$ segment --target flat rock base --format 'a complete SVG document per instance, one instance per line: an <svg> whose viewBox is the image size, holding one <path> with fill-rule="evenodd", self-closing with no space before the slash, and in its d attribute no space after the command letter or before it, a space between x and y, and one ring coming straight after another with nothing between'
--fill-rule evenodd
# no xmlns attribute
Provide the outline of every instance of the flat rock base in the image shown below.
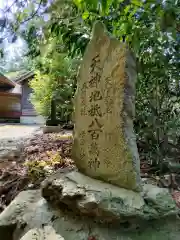
<svg viewBox="0 0 180 240"><path fill-rule="evenodd" d="M71 171L73 172L63 174L61 173L57 173L53 176L52 176L43 183L42 192L43 197L50 203L57 206L61 206L63 204L69 209L77 214L94 217L101 222L128 222L130 223L140 221L157 219L169 216L177 216L178 210L175 203L167 189L163 189L149 184L144 185L143 192L139 193L121 188L86 176L76 171Z"/></svg>
<svg viewBox="0 0 180 240"><path fill-rule="evenodd" d="M52 240L58 238L66 240L179 240L180 232L180 222L173 216L159 220L151 221L142 221L140 225L135 224L131 225L126 222L120 224L108 223L97 223L95 218L91 218L83 216L78 216L66 207L58 208L53 207L40 195L40 191L36 190L29 190L20 193L4 211L4 212L0 214L0 239L10 240L31 239L32 233L35 234L37 240L42 240L41 235L45 236L49 239L45 233L51 234L50 236Z"/></svg>

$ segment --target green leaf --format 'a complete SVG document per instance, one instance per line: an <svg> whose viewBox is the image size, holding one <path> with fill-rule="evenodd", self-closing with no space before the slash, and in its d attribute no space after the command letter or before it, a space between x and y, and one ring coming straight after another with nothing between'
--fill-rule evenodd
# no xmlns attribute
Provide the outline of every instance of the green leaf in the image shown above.
<svg viewBox="0 0 180 240"><path fill-rule="evenodd" d="M101 8L103 15L107 15L109 11L109 9L111 5L113 2L113 0L102 0L101 3L102 10Z"/></svg>
<svg viewBox="0 0 180 240"><path fill-rule="evenodd" d="M129 4L128 6L126 6L125 10L124 8L124 12L126 15L129 11L131 7Z"/></svg>
<svg viewBox="0 0 180 240"><path fill-rule="evenodd" d="M85 21L89 16L89 12L87 11L85 11L82 16L82 17Z"/></svg>
<svg viewBox="0 0 180 240"><path fill-rule="evenodd" d="M82 2L84 1L80 0L73 0L74 4L78 7L81 8Z"/></svg>
<svg viewBox="0 0 180 240"><path fill-rule="evenodd" d="M137 6L142 7L143 5L143 4L142 0L131 0L131 3Z"/></svg>

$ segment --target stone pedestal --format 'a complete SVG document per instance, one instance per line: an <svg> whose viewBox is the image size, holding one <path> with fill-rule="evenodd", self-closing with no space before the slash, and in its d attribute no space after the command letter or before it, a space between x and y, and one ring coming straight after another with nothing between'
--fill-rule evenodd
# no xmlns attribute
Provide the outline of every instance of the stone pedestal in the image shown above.
<svg viewBox="0 0 180 240"><path fill-rule="evenodd" d="M62 203L67 205L68 209L71 209L74 213L94 217L97 221L110 222L118 221L119 222L134 222L157 219L169 216L177 215L177 207L167 189L163 189L149 184L144 185L142 193L136 192L115 186L89 177L73 170L72 172L63 174L61 173L55 175L46 180L43 184L42 195L47 201L55 206L61 206Z"/></svg>
<svg viewBox="0 0 180 240"><path fill-rule="evenodd" d="M29 190L21 192L0 215L0 236L6 240L15 240L24 239L32 240L32 236L39 240L43 239L52 240L64 238L64 240L88 240L92 239L103 240L121 239L126 240L138 240L143 239L148 240L157 239L172 240L179 239L180 231L180 222L176 217L178 211L170 195L166 189L161 189L155 186L149 185L145 185L142 194L128 190L84 176L83 174L74 171L63 173L61 170L46 180L43 184L42 193L45 198L42 198L40 190Z"/></svg>

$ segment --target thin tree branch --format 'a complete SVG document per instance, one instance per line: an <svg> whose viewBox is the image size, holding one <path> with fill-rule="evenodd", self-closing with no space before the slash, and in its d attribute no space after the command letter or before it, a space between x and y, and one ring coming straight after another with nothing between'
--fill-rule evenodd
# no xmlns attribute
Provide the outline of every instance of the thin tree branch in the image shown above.
<svg viewBox="0 0 180 240"><path fill-rule="evenodd" d="M16 0L6 9L5 9L4 13L10 12L9 11L12 7L12 6L18 2L18 0Z"/></svg>
<svg viewBox="0 0 180 240"><path fill-rule="evenodd" d="M42 0L41 0L39 4L39 5L34 13L32 13L32 15L26 19L19 23L22 24L23 24L28 21L34 18L38 12L41 6L42 2Z"/></svg>

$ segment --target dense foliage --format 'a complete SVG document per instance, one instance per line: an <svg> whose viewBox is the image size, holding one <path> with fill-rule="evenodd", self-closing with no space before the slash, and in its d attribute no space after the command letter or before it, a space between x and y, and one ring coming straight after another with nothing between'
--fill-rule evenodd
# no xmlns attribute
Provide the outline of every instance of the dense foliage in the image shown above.
<svg viewBox="0 0 180 240"><path fill-rule="evenodd" d="M29 45L29 57L33 59L35 68L39 71L32 85L35 90L35 94L33 100L38 109L44 113L42 114L47 114L45 99L43 104L41 91L46 92L51 89L51 91L46 95L48 104L53 92L58 89L56 96L60 97L65 109L71 112L72 108L72 104L65 104L72 98L75 87L75 73L72 59L80 59L89 40L92 27L95 20L99 20L103 21L109 31L121 41L125 41L134 52L137 59L138 78L137 83L136 114L135 125L138 138L139 148L145 158L153 160L157 163L161 162L170 158L175 158L176 151L174 150L178 143L180 134L179 83L180 55L179 57L180 45L180 0L165 1L127 0L79 0L69 1L56 0L52 2L40 1L37 6L37 1L32 1L31 11L28 5L22 5L16 19L16 24L14 24L14 32L22 35ZM21 26L24 21L28 22L28 27L26 31L21 31ZM60 76L61 81L60 86L57 80ZM27 17L27 8L30 11ZM48 20L44 16L48 14ZM24 2L19 0L15 2ZM62 81L64 84L62 88Z"/></svg>
<svg viewBox="0 0 180 240"><path fill-rule="evenodd" d="M63 122L67 122L71 120L71 114L73 110L72 99L74 94L76 83L76 63L63 54L56 53L52 56L46 56L37 63L43 64L41 68L35 71L35 75L34 79L29 83L34 91L31 97L31 100L35 107L38 113L39 113L47 118L50 114L51 99L55 99L57 112L57 117Z"/></svg>

